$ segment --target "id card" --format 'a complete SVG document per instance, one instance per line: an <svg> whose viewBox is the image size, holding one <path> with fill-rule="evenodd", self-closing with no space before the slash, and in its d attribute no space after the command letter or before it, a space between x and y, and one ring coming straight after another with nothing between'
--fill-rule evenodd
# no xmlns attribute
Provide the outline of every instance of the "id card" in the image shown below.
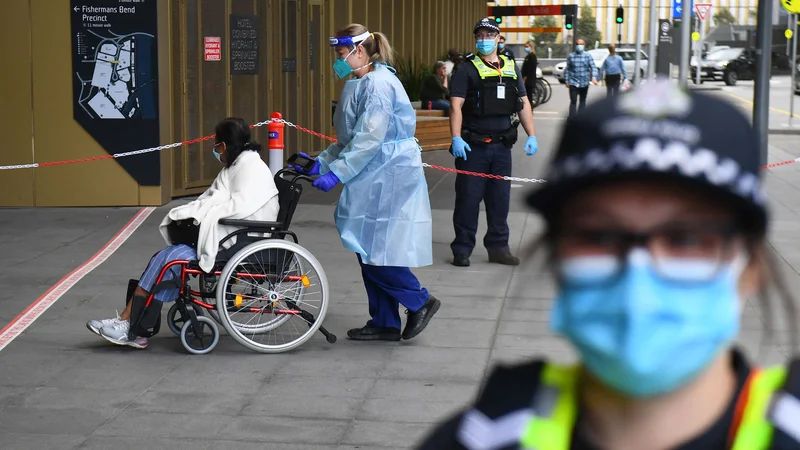
<svg viewBox="0 0 800 450"><path fill-rule="evenodd" d="M497 86L497 98L503 100L501 99L505 99L505 86L503 83L499 83Z"/></svg>

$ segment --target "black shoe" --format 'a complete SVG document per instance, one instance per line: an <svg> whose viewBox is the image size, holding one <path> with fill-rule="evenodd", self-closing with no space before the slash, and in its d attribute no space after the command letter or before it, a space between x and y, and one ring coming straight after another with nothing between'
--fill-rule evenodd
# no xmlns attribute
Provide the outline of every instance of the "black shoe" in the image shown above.
<svg viewBox="0 0 800 450"><path fill-rule="evenodd" d="M509 252L503 253L493 253L489 252L489 263L497 263L503 265L516 266L520 264L520 260Z"/></svg>
<svg viewBox="0 0 800 450"><path fill-rule="evenodd" d="M466 255L454 255L453 262L451 263L455 266L460 267L469 267L470 265L470 261L468 256Z"/></svg>
<svg viewBox="0 0 800 450"><path fill-rule="evenodd" d="M397 328L363 326L365 327L352 329L347 332L347 337L353 340L368 341L378 340L387 341L401 341L401 331Z"/></svg>
<svg viewBox="0 0 800 450"><path fill-rule="evenodd" d="M416 312L411 312L407 311L408 316L406 325L402 335L402 339L410 339L417 336L419 334L425 329L431 319L440 307L441 303L439 300L432 296L430 296L426 303Z"/></svg>

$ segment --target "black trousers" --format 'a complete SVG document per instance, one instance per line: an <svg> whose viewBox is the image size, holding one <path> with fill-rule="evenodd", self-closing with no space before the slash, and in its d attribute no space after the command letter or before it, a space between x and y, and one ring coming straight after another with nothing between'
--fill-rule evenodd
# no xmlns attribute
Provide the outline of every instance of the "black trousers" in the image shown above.
<svg viewBox="0 0 800 450"><path fill-rule="evenodd" d="M573 116L576 112L576 103L580 102L577 110L583 110L586 105L586 99L588 91L588 86L584 87L577 87L571 85L569 88L570 95L570 99L569 116Z"/></svg>
<svg viewBox="0 0 800 450"><path fill-rule="evenodd" d="M619 95L620 84L621 82L621 74L609 74L611 75L606 75L605 79L607 92L607 96Z"/></svg>
<svg viewBox="0 0 800 450"><path fill-rule="evenodd" d="M455 183L455 206L453 216L455 238L451 245L451 249L454 255L470 256L476 244L476 235L481 201L483 201L486 212L488 229L483 241L484 246L490 253L507 253L509 249L509 228L507 223L510 201L510 182L482 177L458 174ZM471 151L467 153L467 160L456 158L455 167L460 170L505 176L510 176L512 165L511 149L500 141L490 143L469 143Z"/></svg>

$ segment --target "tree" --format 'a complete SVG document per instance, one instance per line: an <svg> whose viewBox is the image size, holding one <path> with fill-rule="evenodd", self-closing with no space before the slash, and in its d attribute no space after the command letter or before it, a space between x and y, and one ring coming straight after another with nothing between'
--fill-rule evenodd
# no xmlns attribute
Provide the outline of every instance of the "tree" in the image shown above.
<svg viewBox="0 0 800 450"><path fill-rule="evenodd" d="M555 16L536 16L531 22L531 27L558 27L559 25ZM531 39L538 43L546 45L555 43L557 40L560 33L556 32L554 33L537 33L531 36Z"/></svg>
<svg viewBox="0 0 800 450"><path fill-rule="evenodd" d="M593 48L596 41L602 43L603 40L601 31L597 29L596 22L593 12L587 1L583 0L583 3L579 10L579 16L576 29L578 39L582 39L585 41L587 48Z"/></svg>
<svg viewBox="0 0 800 450"><path fill-rule="evenodd" d="M737 21L736 17L732 13L729 8L724 6L720 6L717 11L713 15L713 19L716 25L735 25Z"/></svg>

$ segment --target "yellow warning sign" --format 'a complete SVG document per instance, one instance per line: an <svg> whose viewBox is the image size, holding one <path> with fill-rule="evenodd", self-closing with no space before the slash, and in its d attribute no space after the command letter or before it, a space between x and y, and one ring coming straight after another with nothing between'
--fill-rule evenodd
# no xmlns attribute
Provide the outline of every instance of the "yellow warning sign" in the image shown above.
<svg viewBox="0 0 800 450"><path fill-rule="evenodd" d="M785 10L793 14L800 14L800 0L781 0L781 3Z"/></svg>

